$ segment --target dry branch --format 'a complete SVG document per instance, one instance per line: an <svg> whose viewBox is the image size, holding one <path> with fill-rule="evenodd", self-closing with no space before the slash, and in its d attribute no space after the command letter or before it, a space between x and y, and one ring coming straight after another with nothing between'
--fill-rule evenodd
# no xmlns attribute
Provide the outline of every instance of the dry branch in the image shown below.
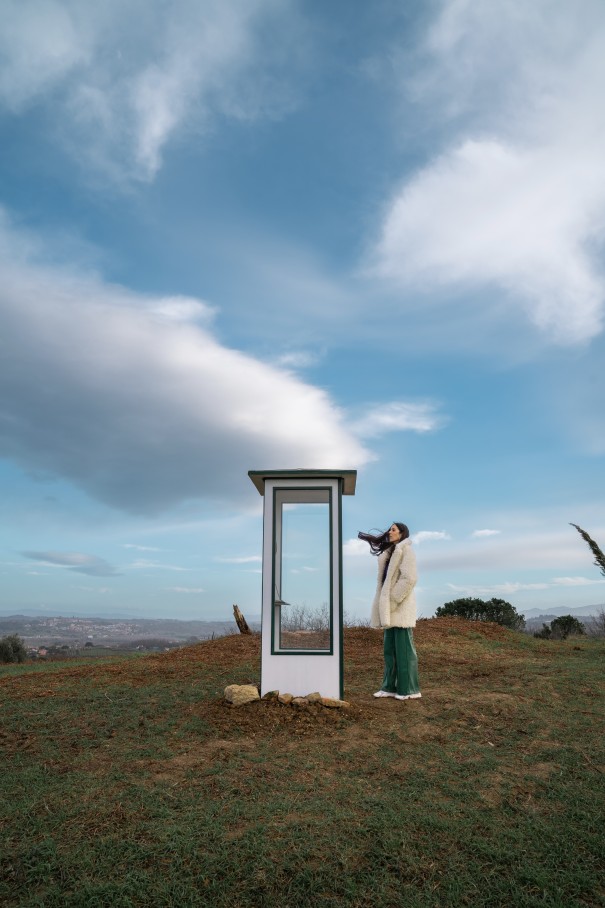
<svg viewBox="0 0 605 908"><path fill-rule="evenodd" d="M241 634L251 634L251 631L247 623L245 618L242 613L237 604L234 604L233 607L234 617L237 625Z"/></svg>

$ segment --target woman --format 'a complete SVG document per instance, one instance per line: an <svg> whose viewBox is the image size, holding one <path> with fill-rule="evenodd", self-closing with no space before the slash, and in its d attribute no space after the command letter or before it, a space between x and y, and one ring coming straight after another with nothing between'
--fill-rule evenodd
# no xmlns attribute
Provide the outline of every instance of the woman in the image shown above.
<svg viewBox="0 0 605 908"><path fill-rule="evenodd" d="M377 535L359 533L358 537L369 543L372 554L378 556L378 578L376 592L372 606L371 623L372 628L384 628L384 654L385 670L381 689L374 694L375 698L393 697L399 700L420 698L417 655L414 644L412 628L416 625L416 606L414 588L417 580L416 563L408 528L404 523L393 523L387 532Z"/></svg>

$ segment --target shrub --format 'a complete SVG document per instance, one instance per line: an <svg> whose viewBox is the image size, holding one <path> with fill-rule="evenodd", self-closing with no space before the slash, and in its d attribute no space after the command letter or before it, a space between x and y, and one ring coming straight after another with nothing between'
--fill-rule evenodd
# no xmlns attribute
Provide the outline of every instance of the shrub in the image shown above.
<svg viewBox="0 0 605 908"><path fill-rule="evenodd" d="M570 615L565 615L557 618L550 622L550 625L544 624L542 630L534 634L534 638L563 640L572 635L585 635L585 626L577 619Z"/></svg>
<svg viewBox="0 0 605 908"><path fill-rule="evenodd" d="M436 617L459 617L470 620L494 622L515 630L522 630L525 625L525 618L517 612L514 606L501 599L493 598L487 601L472 596L451 601L436 610Z"/></svg>
<svg viewBox="0 0 605 908"><path fill-rule="evenodd" d="M23 643L18 635L4 636L0 641L0 663L23 663L26 658L26 651Z"/></svg>
<svg viewBox="0 0 605 908"><path fill-rule="evenodd" d="M534 633L534 638L543 639L551 639L552 635L552 631L550 625L544 623L541 630Z"/></svg>

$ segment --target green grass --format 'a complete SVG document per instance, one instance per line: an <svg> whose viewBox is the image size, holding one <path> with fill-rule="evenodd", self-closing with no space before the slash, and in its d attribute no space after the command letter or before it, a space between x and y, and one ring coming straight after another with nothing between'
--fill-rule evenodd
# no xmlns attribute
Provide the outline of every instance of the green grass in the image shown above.
<svg viewBox="0 0 605 908"><path fill-rule="evenodd" d="M304 713L266 702L231 710L221 700L223 686L258 677L258 640L211 641L177 653L85 666L51 664L32 673L27 666L0 669L0 903L4 906L215 906L219 908L337 906L372 908L443 906L605 906L603 870L603 641L542 641L498 629L494 634L460 621L421 622L416 634L424 699L405 703L372 700L381 671L380 635L366 630L347 630L345 681L351 708L346 714Z"/></svg>

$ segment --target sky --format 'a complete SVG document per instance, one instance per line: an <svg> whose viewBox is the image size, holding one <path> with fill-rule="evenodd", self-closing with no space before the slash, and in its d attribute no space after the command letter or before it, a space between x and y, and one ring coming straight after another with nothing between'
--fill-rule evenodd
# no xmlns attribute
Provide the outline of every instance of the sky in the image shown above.
<svg viewBox="0 0 605 908"><path fill-rule="evenodd" d="M343 499L344 603L348 617L368 618L377 565L356 534L403 520L411 529L420 570L417 594L420 616L459 596L503 597L520 611L604 604L605 582L571 521L605 543L605 104L605 6L601 0L500 0L352 0L107 0L102 5L68 0L0 0L0 571L0 613L228 620L235 602L247 616L259 615L261 594L262 499L249 480L248 469L357 469L357 494Z"/></svg>

